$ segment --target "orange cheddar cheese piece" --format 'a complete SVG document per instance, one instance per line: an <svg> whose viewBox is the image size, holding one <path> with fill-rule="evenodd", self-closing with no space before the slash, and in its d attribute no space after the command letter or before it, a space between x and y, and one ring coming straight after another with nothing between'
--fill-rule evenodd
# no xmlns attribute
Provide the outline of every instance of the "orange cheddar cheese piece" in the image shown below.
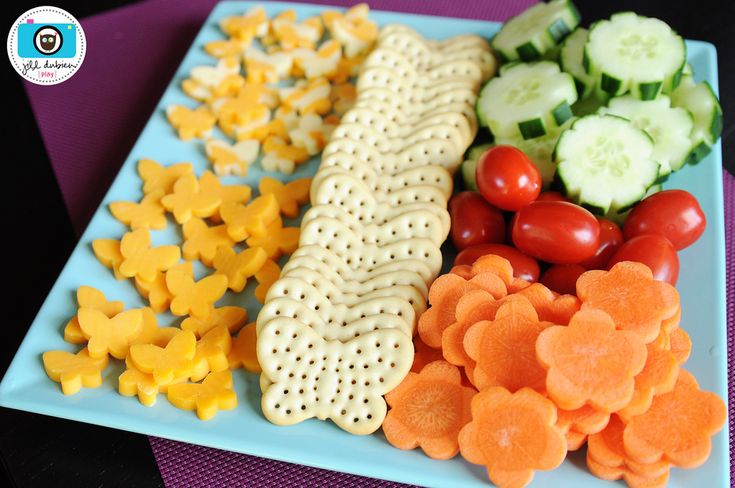
<svg viewBox="0 0 735 488"><path fill-rule="evenodd" d="M120 250L120 240L101 238L93 241L92 244L93 251L97 259L106 267L111 269L116 279L120 280L127 278L120 273L119 267L124 258L123 257Z"/></svg>
<svg viewBox="0 0 735 488"><path fill-rule="evenodd" d="M78 316L81 332L88 338L87 349L90 357L99 358L109 354L118 359L124 359L127 355L131 343L139 334L141 330L143 319L141 310L135 309L122 312L110 317L95 308L79 308Z"/></svg>
<svg viewBox="0 0 735 488"><path fill-rule="evenodd" d="M123 201L117 201L109 204L110 211L115 218L129 227L133 230L140 228L149 229L162 229L166 226L165 209L161 203L164 193L162 189L158 189L147 193L139 203Z"/></svg>
<svg viewBox="0 0 735 488"><path fill-rule="evenodd" d="M235 241L229 236L227 225L218 225L210 227L201 219L195 218L190 220L183 225L183 232L184 242L182 247L184 259L189 260L199 259L204 264L211 267L212 263L217 251L221 247L230 247L235 245Z"/></svg>
<svg viewBox="0 0 735 488"><path fill-rule="evenodd" d="M124 307L123 303L119 301L108 301L102 292L92 287L86 286L80 286L77 290L77 300L78 308L93 308L99 310L107 316L112 317L123 311ZM74 344L83 344L87 342L87 339L82 332L79 323L77 314L67 324L64 329L64 340Z"/></svg>
<svg viewBox="0 0 735 488"><path fill-rule="evenodd" d="M196 349L196 338L192 332L185 331L172 338L166 346L162 347L152 344L138 344L131 346L129 359L134 367L142 372L151 374L158 385L171 384L175 379L189 376L193 368L193 360Z"/></svg>
<svg viewBox="0 0 735 488"><path fill-rule="evenodd" d="M247 244L252 248L260 248L264 250L269 259L276 260L284 254L290 254L299 246L300 229L297 227L283 227L280 217L267 226L267 235L263 237L250 236L247 240Z"/></svg>
<svg viewBox="0 0 735 488"><path fill-rule="evenodd" d="M244 289L247 283L247 279L255 275L256 272L261 269L269 256L267 254L265 250L259 247L252 247L241 252L237 253L230 247L223 246L218 248L213 260L213 265L215 269L215 274L220 274L227 277L228 284L228 288L234 292L239 293Z"/></svg>
<svg viewBox="0 0 735 488"><path fill-rule="evenodd" d="M42 354L42 358L45 370L50 379L61 384L63 395L71 395L77 393L82 387L89 388L96 388L102 385L102 378L101 373L108 364L108 355L95 358L90 357L86 348L75 354L64 351L48 351Z"/></svg>
<svg viewBox="0 0 735 488"><path fill-rule="evenodd" d="M261 304L265 303L265 298L268 291L275 281L279 278L281 270L277 263L275 261L268 259L260 270L255 275L258 285L255 290L254 293L257 299Z"/></svg>
<svg viewBox="0 0 735 488"><path fill-rule="evenodd" d="M206 319L214 309L214 303L223 296L227 288L227 277L215 274L207 276L196 282L193 277L181 269L173 269L166 273L166 284L173 297L170 306L171 313L178 316L190 315L200 319Z"/></svg>
<svg viewBox="0 0 735 488"><path fill-rule="evenodd" d="M181 324L181 329L185 331L192 331L197 337L201 337L214 328L218 326L224 326L232 333L236 332L248 321L248 314L246 309L235 306L225 306L223 307L215 308L206 319L200 319L193 317L188 317L183 320Z"/></svg>
<svg viewBox="0 0 735 488"><path fill-rule="evenodd" d="M180 105L172 105L167 108L166 113L170 124L177 130L179 138L183 141L189 140L196 137L204 137L208 136L216 123L216 119L211 113L206 106L200 106L193 110L187 107Z"/></svg>
<svg viewBox="0 0 735 488"><path fill-rule="evenodd" d="M168 166L164 166L151 159L141 159L138 164L138 174L144 183L142 191L146 194L154 192L158 190L163 191L164 194L172 193L175 182L183 175L193 173L193 166L189 162L178 163Z"/></svg>
<svg viewBox="0 0 735 488"><path fill-rule="evenodd" d="M206 377L210 372L217 372L227 370L229 366L227 355L230 353L232 342L229 330L226 326L220 325L210 330L198 341L194 358L194 365L191 377L191 381L199 381Z"/></svg>
<svg viewBox="0 0 735 488"><path fill-rule="evenodd" d="M247 325L241 329L238 335L232 342L231 350L228 356L229 368L234 369L242 367L249 372L258 373L262 371L257 358L256 343L257 338L256 329L256 325L254 322Z"/></svg>
<svg viewBox="0 0 735 488"><path fill-rule="evenodd" d="M215 416L218 410L231 410L237 406L237 397L233 389L232 373L228 370L210 373L202 383L184 383L172 385L168 388L167 396L169 401L178 408L186 410L196 410L198 417L202 420L207 420Z"/></svg>
<svg viewBox="0 0 735 488"><path fill-rule="evenodd" d="M189 221L192 217L208 217L212 215L216 212L222 201L221 197L214 193L201 191L199 182L194 174L186 174L179 178L174 185L174 189L173 193L167 195L162 198L161 203L168 211L172 212L178 224L184 224Z"/></svg>
<svg viewBox="0 0 735 488"><path fill-rule="evenodd" d="M306 204L309 200L309 192L312 178L303 178L295 180L285 184L274 178L263 176L259 182L259 191L261 195L273 194L277 201L281 214L286 217L291 218L296 218L299 214L299 206Z"/></svg>
<svg viewBox="0 0 735 488"><path fill-rule="evenodd" d="M154 280L157 272L166 270L172 267L181 258L181 249L175 245L166 245L152 248L150 232L146 229L138 229L124 235L120 243L120 251L123 259L119 266L120 274L126 277L139 277L143 280L149 282Z"/></svg>
<svg viewBox="0 0 735 488"><path fill-rule="evenodd" d="M264 237L267 233L267 226L275 220L278 216L279 210L278 203L274 195L270 194L258 197L246 206L235 203L226 203L221 206L220 210L220 214L227 227L227 231L230 237L236 242L240 242L251 236Z"/></svg>

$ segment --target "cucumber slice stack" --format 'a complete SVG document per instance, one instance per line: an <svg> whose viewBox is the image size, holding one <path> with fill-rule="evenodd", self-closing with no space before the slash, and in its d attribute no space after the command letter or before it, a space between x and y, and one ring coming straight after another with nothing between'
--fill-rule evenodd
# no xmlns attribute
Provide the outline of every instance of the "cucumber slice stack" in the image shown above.
<svg viewBox="0 0 735 488"><path fill-rule="evenodd" d="M579 98L583 99L591 94L595 86L595 79L587 73L583 65L583 58L585 46L588 38L588 30L580 27L567 37L561 46L560 55L560 66L562 70L572 75L574 79Z"/></svg>
<svg viewBox="0 0 735 488"><path fill-rule="evenodd" d="M630 91L633 95L643 100L655 99L662 91L667 93L673 91L678 85L682 70L686 62L686 51L683 39L661 20L640 16L632 12L623 12L613 15L610 19L597 22L592 26L584 51L583 63L587 72L595 79L599 89L613 96L621 95Z"/></svg>
<svg viewBox="0 0 735 488"><path fill-rule="evenodd" d="M576 120L569 129L562 133L554 150L554 159L557 164L557 177L568 197L599 215L622 213L641 199L656 181L660 165L652 158L654 144L649 135L624 118L610 115L589 115Z"/></svg>
<svg viewBox="0 0 735 488"><path fill-rule="evenodd" d="M693 116L693 128L690 135L691 147L687 160L690 164L696 164L710 152L712 146L720 138L723 122L723 114L718 100L709 84L705 81L696 83L691 76L684 76L679 87L671 95L672 105L686 110Z"/></svg>
<svg viewBox="0 0 735 488"><path fill-rule="evenodd" d="M553 0L548 3L539 3L531 7L522 13L508 20L491 42L493 47L504 62L517 60L530 61L539 59L559 45L564 38L577 27L580 21L579 11L570 0Z"/></svg>
<svg viewBox="0 0 735 488"><path fill-rule="evenodd" d="M484 86L477 102L478 117L481 124L488 127L496 138L509 138L518 136L524 139L529 139L542 136L560 126L572 116L571 106L577 99L577 94L573 79L569 74L561 72L557 64L549 61L541 61L533 63L518 63L505 69L500 77L493 78Z"/></svg>
<svg viewBox="0 0 735 488"><path fill-rule="evenodd" d="M660 164L659 178L665 177L670 173L681 168L687 161L692 145L689 139L693 126L692 114L685 109L671 106L669 97L662 95L654 100L642 101L630 95L613 98L606 107L600 109L599 113L616 115L628 119L636 127L645 131L652 138L654 145L652 158Z"/></svg>

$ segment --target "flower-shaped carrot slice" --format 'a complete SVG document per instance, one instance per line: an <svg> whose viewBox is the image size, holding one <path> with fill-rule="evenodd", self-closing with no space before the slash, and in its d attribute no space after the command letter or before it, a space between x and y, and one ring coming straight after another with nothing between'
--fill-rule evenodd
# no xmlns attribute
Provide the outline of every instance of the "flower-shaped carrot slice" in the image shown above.
<svg viewBox="0 0 735 488"><path fill-rule="evenodd" d="M512 266L508 260L500 256L491 254L479 257L471 266L471 271L473 276L481 273L490 272L498 275L505 283L509 294L515 293L529 286L531 283L519 278L515 277Z"/></svg>
<svg viewBox="0 0 735 488"><path fill-rule="evenodd" d="M175 245L168 245L152 248L150 234L147 229L138 229L124 235L120 243L120 251L123 259L119 267L120 274L126 277L138 277L144 281L150 282L155 279L157 272L168 270L181 258L181 249Z"/></svg>
<svg viewBox="0 0 735 488"><path fill-rule="evenodd" d="M193 218L182 225L182 230L184 241L182 247L184 259L192 261L197 259L207 266L212 266L215 257L219 249L224 247L230 248L237 243L229 236L226 225L221 225L209 226L204 220L197 218Z"/></svg>
<svg viewBox="0 0 735 488"><path fill-rule="evenodd" d="M556 425L563 431L571 430L586 435L598 433L606 427L610 418L610 413L600 411L588 405L573 410L569 410L557 409L557 421Z"/></svg>
<svg viewBox="0 0 735 488"><path fill-rule="evenodd" d="M147 194L160 190L165 194L171 193L175 182L183 175L193 173L193 167L191 163L178 163L168 166L164 166L151 159L141 159L138 164L138 173L144 183L143 192Z"/></svg>
<svg viewBox="0 0 735 488"><path fill-rule="evenodd" d="M293 218L297 217L299 213L299 206L303 205L309 201L309 192L311 184L311 178L301 178L285 184L274 178L263 176L259 182L259 190L261 195L270 194L274 195L278 203L282 215L286 217Z"/></svg>
<svg viewBox="0 0 735 488"><path fill-rule="evenodd" d="M407 450L419 447L430 457L436 459L448 459L453 457L459 452L458 437L460 431L471 419L471 401L476 392L473 388L461 386L461 370L445 361L439 360L428 364L418 373L410 372L400 385L386 395L386 401L391 408L383 423L383 430L389 443L398 448Z"/></svg>
<svg viewBox="0 0 735 488"><path fill-rule="evenodd" d="M651 270L646 266L640 263L626 261L615 264L609 271L593 270L582 274L577 281L577 294L582 302L582 309L594 308L604 311L611 317L618 328L635 332L647 343L653 341L659 334L663 321L674 316L679 306L679 296L675 288L669 284L654 280Z"/></svg>
<svg viewBox="0 0 735 488"><path fill-rule="evenodd" d="M612 414L607 426L598 433L590 435L588 439L588 460L601 466L590 467L592 472L596 471L604 473L603 479L609 479L613 473L611 469L605 470L601 469L602 466L609 468L615 468L619 469L619 474L611 479L618 479L622 478L627 481L630 476L648 479L654 479L667 474L672 464L662 459L656 462L647 464L635 462L625 453L623 438L626 425L619 416Z"/></svg>
<svg viewBox="0 0 735 488"><path fill-rule="evenodd" d="M540 333L551 324L540 322L534 309L527 299L517 296L512 296L507 298L497 311L494 320L477 322L467 330L463 342L465 352L477 363L472 373L472 381L480 390L493 386L501 386L513 392L524 387L529 387L543 391L547 372L536 359L536 341Z"/></svg>
<svg viewBox="0 0 735 488"><path fill-rule="evenodd" d="M449 272L457 275L461 277L466 280L471 279L474 275L472 271L472 267L469 265L456 265L451 268Z"/></svg>
<svg viewBox="0 0 735 488"><path fill-rule="evenodd" d="M653 343L647 345L647 356L646 363L642 371L635 378L634 394L629 404L617 413L622 417L627 419L645 412L650 406L654 396L670 392L674 387L679 371L679 366L674 354Z"/></svg>
<svg viewBox="0 0 735 488"><path fill-rule="evenodd" d="M249 372L256 373L260 373L262 370L257 358L256 343L257 338L255 321L247 325L241 329L237 337L233 340L231 349L228 358L229 368L234 369L242 367Z"/></svg>
<svg viewBox="0 0 735 488"><path fill-rule="evenodd" d="M165 209L161 203L161 200L164 195L163 190L158 189L145 195L139 203L124 201L117 201L109 204L110 211L116 219L127 225L133 230L140 228L151 229L162 229L166 226Z"/></svg>
<svg viewBox="0 0 735 488"><path fill-rule="evenodd" d="M445 359L453 364L464 367L469 379L474 382L472 375L476 362L466 352L464 346L464 339L467 332L474 324L481 321L494 320L497 310L502 304L503 300L496 300L491 294L484 290L473 290L464 295L458 302L455 311L456 321L445 330L442 335L442 349Z"/></svg>
<svg viewBox="0 0 735 488"><path fill-rule="evenodd" d="M491 387L475 395L472 402L472 421L463 428L459 436L459 443L462 456L468 461L475 464L484 464L487 468L490 480L499 487L522 487L530 483L536 470L551 470L562 464L567 452L565 436L555 425L556 419L556 408L552 402L539 393L529 388L524 388L513 394L501 387Z"/></svg>
<svg viewBox="0 0 735 488"><path fill-rule="evenodd" d="M569 429L566 433L565 436L567 444L567 451L576 451L580 449L587 441L588 436L573 429Z"/></svg>
<svg viewBox="0 0 735 488"><path fill-rule="evenodd" d="M630 488L666 488L669 478L669 470L658 476L647 477L639 475L632 471L624 467L609 467L599 463L591 457L588 449L587 458L587 465L591 474L601 479L612 481L623 479Z"/></svg>
<svg viewBox="0 0 735 488"><path fill-rule="evenodd" d="M643 414L632 418L626 427L623 438L625 451L633 460L642 463L653 463L663 459L681 468L694 468L704 463L712 450L710 437L721 430L727 418L727 411L723 401L713 393L700 390L697 381L692 374L682 368L673 391L654 397L651 407Z"/></svg>
<svg viewBox="0 0 735 488"><path fill-rule="evenodd" d="M601 411L614 412L626 406L632 397L635 383L634 378L644 367L647 355L646 346L638 335L632 331L617 330L610 316L599 310L582 310L573 316L568 326L553 326L541 332L535 345L538 361L547 369L546 388L550 396L559 407L568 410L573 410L588 404Z"/></svg>
<svg viewBox="0 0 735 488"><path fill-rule="evenodd" d="M237 253L230 246L219 246L213 260L213 265L215 269L215 274L220 274L227 277L228 281L228 288L237 293L241 292L246 286L247 279L255 275L256 272L262 268L268 258L266 251L259 247L249 248Z"/></svg>
<svg viewBox="0 0 735 488"><path fill-rule="evenodd" d="M692 345L691 339L685 330L681 328L677 328L669 334L669 350L675 357L679 365L684 364L690 356Z"/></svg>
<svg viewBox="0 0 735 488"><path fill-rule="evenodd" d="M500 298L506 295L506 289L504 281L493 273L481 273L467 281L458 275L450 273L439 277L432 284L429 293L430 308L419 317L418 330L422 339L427 345L437 348L441 346L442 335L445 329L455 322L455 309L458 302L467 292L477 289L482 289L487 291L496 298Z"/></svg>
<svg viewBox="0 0 735 488"><path fill-rule="evenodd" d="M178 316L189 315L202 320L207 318L213 311L215 302L223 296L227 289L227 280L225 276L216 274L207 276L196 282L189 274L178 269L173 269L166 273L166 284L173 297L170 306L171 313Z"/></svg>
<svg viewBox="0 0 735 488"><path fill-rule="evenodd" d="M580 301L575 295L558 295L540 283L533 283L517 292L517 293L527 298L531 303L538 314L540 320L548 321L560 325L564 325L568 324L571 318L580 308Z"/></svg>
<svg viewBox="0 0 735 488"><path fill-rule="evenodd" d="M414 347L414 360L411 369L412 372L418 373L428 364L435 361L444 359L441 349L433 348L427 345L421 340L420 336L416 335L413 339Z"/></svg>
<svg viewBox="0 0 735 488"><path fill-rule="evenodd" d="M221 197L212 193L206 193L202 192L198 180L194 174L186 174L178 179L174 185L174 189L173 193L163 197L161 201L162 205L169 211L173 213L177 223L184 224L189 221L192 217L208 217L214 214L219 207L222 201Z"/></svg>

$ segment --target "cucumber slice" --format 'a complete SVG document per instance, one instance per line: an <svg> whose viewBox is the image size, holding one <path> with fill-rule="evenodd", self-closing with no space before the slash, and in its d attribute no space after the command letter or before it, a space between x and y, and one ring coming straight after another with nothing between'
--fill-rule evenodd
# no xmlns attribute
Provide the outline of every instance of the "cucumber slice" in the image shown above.
<svg viewBox="0 0 735 488"><path fill-rule="evenodd" d="M636 97L645 100L655 99L661 91L669 92L677 87L686 59L686 51L683 39L661 20L640 16L632 12L624 12L613 15L610 19L596 22L590 31L588 41L585 47L583 63L588 73L592 75L600 89L615 97L630 92Z"/></svg>
<svg viewBox="0 0 735 488"><path fill-rule="evenodd" d="M596 113L600 108L606 105L610 98L607 94L603 93L596 89L593 89L592 93L586 97L577 101L572 107L572 111L575 116L583 116Z"/></svg>
<svg viewBox="0 0 735 488"><path fill-rule="evenodd" d="M541 61L534 63L519 63L506 69L501 76L491 79L483 88L477 102L478 119L489 128L495 137L509 138L517 136L526 139L542 136L567 121L572 116L571 105L578 99L572 76L561 72L557 64L549 61Z"/></svg>
<svg viewBox="0 0 735 488"><path fill-rule="evenodd" d="M690 112L693 117L693 127L690 137L692 144L688 160L689 164L695 164L705 157L711 150L711 146L718 140L722 132L723 120L722 110L718 100L711 87L706 81L696 83L691 76L684 76L679 86L671 95L671 101L673 106L682 108Z"/></svg>
<svg viewBox="0 0 735 488"><path fill-rule="evenodd" d="M548 3L539 3L531 7L520 14L508 20L491 42L503 62L518 60L531 61L539 59L556 46L571 32L579 25L580 17L578 10L570 0L553 0Z"/></svg>
<svg viewBox="0 0 735 488"><path fill-rule="evenodd" d="M687 110L671 106L669 96L663 95L654 100L642 101L630 95L613 98L606 107L601 108L599 113L616 115L630 120L634 126L647 132L654 142L652 158L660 164L659 178L679 169L686 163L692 146L689 137L693 127L693 118Z"/></svg>
<svg viewBox="0 0 735 488"><path fill-rule="evenodd" d="M576 120L568 130L563 131L554 150L554 159L557 164L558 179L567 195L583 206L600 215L623 210L640 200L657 178L659 165L652 157L653 143L650 137L642 130L637 128L628 120L612 115L589 115Z"/></svg>
<svg viewBox="0 0 735 488"><path fill-rule="evenodd" d="M588 33L587 29L579 27L565 39L561 47L559 60L561 69L573 76L579 99L582 99L590 95L595 85L594 78L585 71L582 63L584 51L584 47L588 38Z"/></svg>
<svg viewBox="0 0 735 488"><path fill-rule="evenodd" d="M625 221L632 210L632 207L620 212L610 212L604 216L610 220L622 227ZM650 187L646 192L641 200L643 200L653 194L660 192L663 188L661 183L656 183Z"/></svg>
<svg viewBox="0 0 735 488"><path fill-rule="evenodd" d="M540 137L526 140L518 137L496 140L497 144L509 145L514 146L523 151L526 155L534 164L540 172L544 188L548 188L553 181L556 170L556 164L553 160L552 153L562 131L572 125L574 118L571 118L560 127Z"/></svg>
<svg viewBox="0 0 735 488"><path fill-rule="evenodd" d="M476 182L476 174L475 174L478 161L481 155L488 149L495 144L487 143L471 147L468 151L466 160L461 165L460 171L462 176L463 186L465 190L478 191L478 188Z"/></svg>

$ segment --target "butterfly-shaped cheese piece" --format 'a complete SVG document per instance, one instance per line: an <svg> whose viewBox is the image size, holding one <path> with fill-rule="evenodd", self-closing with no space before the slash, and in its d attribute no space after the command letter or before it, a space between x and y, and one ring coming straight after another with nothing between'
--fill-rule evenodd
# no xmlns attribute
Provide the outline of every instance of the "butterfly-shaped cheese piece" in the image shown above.
<svg viewBox="0 0 735 488"><path fill-rule="evenodd" d="M182 224L186 223L193 217L208 217L214 214L217 210L222 201L221 197L214 194L201 191L200 184L195 175L193 173L184 175L178 179L174 185L174 192L165 196L161 200L162 205L169 211L173 213L177 223Z"/></svg>
<svg viewBox="0 0 735 488"><path fill-rule="evenodd" d="M342 54L340 43L335 40L331 40L322 44L316 51L304 48L300 48L293 51L293 55L295 62L303 72L307 79L311 79L321 77L329 77L334 76L337 72Z"/></svg>
<svg viewBox="0 0 735 488"><path fill-rule="evenodd" d="M267 233L265 237L260 237L252 236L247 239L247 244L252 248L260 248L264 250L268 258L274 260L279 259L282 255L291 253L298 247L299 243L300 230L299 227L284 227L281 218L279 217L267 226Z"/></svg>
<svg viewBox="0 0 735 488"><path fill-rule="evenodd" d="M231 351L228 356L229 368L234 369L242 367L249 372L256 373L260 373L261 369L257 357L256 344L257 336L255 323L250 323L241 329L237 337L233 339Z"/></svg>
<svg viewBox="0 0 735 488"><path fill-rule="evenodd" d="M229 92L236 92L245 80L239 75L240 66L239 55L237 56L230 56L220 59L215 66L204 65L196 66L190 71L190 77L182 81L182 88L185 93L196 100L203 101L207 101L213 96L221 96Z"/></svg>
<svg viewBox="0 0 735 488"><path fill-rule="evenodd" d="M281 89L280 96L283 104L295 110L302 115L313 113L324 115L331 109L330 94L330 85L328 80L322 76L308 81L298 82L295 86Z"/></svg>
<svg viewBox="0 0 735 488"><path fill-rule="evenodd" d="M123 359L127 355L130 345L139 334L143 325L143 317L140 309L134 309L118 313L110 318L98 309L81 307L77 313L81 331L88 340L87 347L90 357L99 358L109 354L118 359Z"/></svg>
<svg viewBox="0 0 735 488"><path fill-rule="evenodd" d="M110 202L109 207L110 211L115 218L121 222L127 225L133 230L140 228L161 230L166 226L165 209L161 204L161 200L164 195L163 190L160 189L147 193L139 203L134 202L122 201Z"/></svg>
<svg viewBox="0 0 735 488"><path fill-rule="evenodd" d="M339 84L333 84L331 90L330 95L333 111L340 117L353 107L355 101L357 96L356 86L352 83L346 82Z"/></svg>
<svg viewBox="0 0 735 488"><path fill-rule="evenodd" d="M141 279L137 275L134 280L136 289L142 297L148 300L150 308L156 313L163 313L169 309L170 301L172 297L165 283L165 273L161 271L157 271L153 280L149 282Z"/></svg>
<svg viewBox="0 0 735 488"><path fill-rule="evenodd" d="M227 277L220 275L209 275L198 281L194 281L193 277L181 269L173 269L166 273L166 284L173 297L170 306L171 313L177 316L190 315L199 319L206 319L213 311L215 302L223 296L227 288Z"/></svg>
<svg viewBox="0 0 735 488"><path fill-rule="evenodd" d="M111 269L116 279L120 280L126 278L119 270L120 264L124 259L120 250L120 241L115 239L100 238L93 241L92 244L93 251L97 259L106 267Z"/></svg>
<svg viewBox="0 0 735 488"><path fill-rule="evenodd" d="M260 179L258 186L260 195L273 194L277 201L282 215L289 218L296 218L299 214L299 206L306 204L309 200L309 192L312 178L303 178L295 180L285 184L274 178L265 176Z"/></svg>
<svg viewBox="0 0 735 488"><path fill-rule="evenodd" d="M227 231L230 237L236 242L240 242L251 236L264 237L267 233L267 226L278 218L279 212L278 202L273 194L261 195L246 206L238 203L225 203L220 208L220 215L227 226Z"/></svg>
<svg viewBox="0 0 735 488"><path fill-rule="evenodd" d="M124 304L120 301L108 301L102 292L90 286L80 286L77 290L76 296L78 308L93 308L99 310L107 316L112 317L124 310ZM87 342L87 338L83 334L79 324L78 316L76 314L66 325L64 329L64 337L65 341L76 344L83 344Z"/></svg>
<svg viewBox="0 0 735 488"><path fill-rule="evenodd" d="M343 56L339 61L336 72L327 78L335 84L345 84L357 77L362 66L366 58L367 53L363 53L363 54L350 58Z"/></svg>
<svg viewBox="0 0 735 488"><path fill-rule="evenodd" d="M215 269L215 274L226 275L228 282L228 288L234 292L239 293L245 288L248 278L254 276L256 272L260 270L268 258L266 251L260 247L251 247L238 253L229 246L221 246L217 250L213 260L213 266Z"/></svg>
<svg viewBox="0 0 735 488"><path fill-rule="evenodd" d="M226 34L231 37L249 44L253 38L265 36L268 32L269 27L269 23L265 9L261 6L255 6L243 15L229 16L220 21L220 29Z"/></svg>
<svg viewBox="0 0 735 488"><path fill-rule="evenodd" d="M308 114L299 118L298 127L288 132L289 136L294 146L306 149L306 152L311 156L320 153L330 139L332 133L336 126L336 121L332 118L328 117L324 119L316 114Z"/></svg>
<svg viewBox="0 0 735 488"><path fill-rule="evenodd" d="M282 49L289 51L300 48L314 49L316 45L323 33L323 25L320 17L312 17L306 19L300 23L296 22L296 15L289 12L285 12L272 20L272 30Z"/></svg>
<svg viewBox="0 0 735 488"><path fill-rule="evenodd" d="M202 174L199 180L200 188L201 193L214 195L220 198L221 203L231 202L240 203L245 203L250 200L251 194L251 190L250 186L243 184L222 184L218 176L206 169ZM221 222L218 211L209 218L216 222Z"/></svg>
<svg viewBox="0 0 735 488"><path fill-rule="evenodd" d="M259 104L251 107L246 111L239 114L237 118L238 122L227 127L222 119L219 124L225 131L230 131L229 135L233 137L238 141L254 139L260 142L271 132L278 129L277 125L271 124L271 111L265 104Z"/></svg>
<svg viewBox="0 0 735 488"><path fill-rule="evenodd" d="M220 139L208 139L205 145L206 154L211 163L215 174L219 176L246 176L250 165L257 159L260 147L259 141L254 139L248 139L232 144Z"/></svg>
<svg viewBox="0 0 735 488"><path fill-rule="evenodd" d="M121 395L128 397L137 396L141 404L149 407L155 405L159 391L159 386L152 375L141 371L131 365L118 377L118 390Z"/></svg>
<svg viewBox="0 0 735 488"><path fill-rule="evenodd" d="M142 324L141 329L137 337L130 342L131 347L136 344L154 344L160 347L165 347L171 339L183 331L177 327L159 327L157 318L153 310L148 307L141 308L142 320Z"/></svg>
<svg viewBox="0 0 735 488"><path fill-rule="evenodd" d="M189 331L184 331L172 338L164 348L153 344L136 344L131 347L129 359L132 365L141 372L151 374L157 385L168 385L178 378L187 377L191 374L196 347L196 339L193 333Z"/></svg>
<svg viewBox="0 0 735 488"><path fill-rule="evenodd" d="M368 19L369 7L365 2L351 7L343 16L340 12L332 11L327 11L322 14L323 20L332 37L338 41L343 45L346 57L350 58L358 55L370 49L378 37L378 27L374 22Z"/></svg>
<svg viewBox="0 0 735 488"><path fill-rule="evenodd" d="M228 97L221 97L210 100L209 105L211 111L218 119L220 124L220 128L229 135L235 132L230 128L235 124L243 124L245 120L250 120L254 117L247 113L255 107L265 106L270 109L275 109L278 105L280 101L278 89L260 84L246 83L240 87L236 96Z"/></svg>
<svg viewBox="0 0 735 488"><path fill-rule="evenodd" d="M267 171L277 171L285 174L289 174L293 173L295 166L308 160L310 156L308 152L305 148L296 146L288 143L282 138L275 136L270 136L264 142L262 147L264 155L261 161L262 168Z"/></svg>
<svg viewBox="0 0 735 488"><path fill-rule="evenodd" d="M197 337L201 337L211 330L218 326L223 326L227 328L230 333L235 333L248 321L248 314L246 309L235 306L226 306L215 308L206 319L200 319L193 317L187 317L181 323L181 329L187 331L193 332Z"/></svg>
<svg viewBox="0 0 735 488"><path fill-rule="evenodd" d="M172 193L175 182L182 176L186 174L193 173L193 167L191 163L186 162L173 164L169 166L164 166L151 159L141 159L138 164L138 173L144 183L142 191L146 194L161 190L165 194Z"/></svg>
<svg viewBox="0 0 735 488"><path fill-rule="evenodd" d="M183 232L184 242L182 247L183 251L183 255L186 260L194 260L198 259L207 266L211 266L217 251L220 247L230 247L235 245L235 241L229 236L226 225L209 226L206 222L198 218L194 218L183 224Z"/></svg>
<svg viewBox="0 0 735 488"><path fill-rule="evenodd" d="M258 334L257 351L263 372L272 383L262 392L261 407L266 418L277 425L292 425L312 417L331 420L342 429L354 434L370 434L379 428L386 414L387 408L382 396L397 386L409 372L414 354L411 337L398 329L382 329L369 332L346 342L324 340L313 330L299 320L288 317L278 317L265 325Z"/></svg>
<svg viewBox="0 0 735 488"><path fill-rule="evenodd" d="M216 122L216 118L211 113L206 106L200 106L193 110L183 105L171 105L166 109L166 113L169 123L177 130L179 138L183 141L189 140L196 137L204 138L210 134Z"/></svg>
<svg viewBox="0 0 735 488"><path fill-rule="evenodd" d="M247 82L252 84L275 83L289 77L293 63L293 56L289 52L279 51L272 53L266 53L255 47L250 47L245 50L245 71L247 78Z"/></svg>
<svg viewBox="0 0 735 488"><path fill-rule="evenodd" d="M198 342L194 359L194 368L191 375L191 381L200 381L211 372L223 371L229 368L228 356L232 346L232 342L229 330L224 325L220 325L207 332Z"/></svg>
<svg viewBox="0 0 735 488"><path fill-rule="evenodd" d="M237 397L234 391L231 370L210 373L202 383L183 383L169 386L167 396L170 402L178 408L186 410L196 410L199 419L208 420L215 416L219 410L231 410L237 406Z"/></svg>
<svg viewBox="0 0 735 488"><path fill-rule="evenodd" d="M108 364L108 355L95 358L90 357L86 348L81 350L77 354L56 350L43 353L42 358L45 370L50 379L61 384L62 392L66 395L76 394L82 387L91 388L96 388L102 385L102 378L101 373Z"/></svg>
<svg viewBox="0 0 735 488"><path fill-rule="evenodd" d="M266 296L271 287L278 279L280 275L280 268L275 261L268 259L259 271L255 273L255 277L258 283L258 284L254 292L255 297L261 304L265 303Z"/></svg>
<svg viewBox="0 0 735 488"><path fill-rule="evenodd" d="M144 281L150 282L154 280L157 272L166 270L172 267L181 258L181 249L175 245L165 245L157 247L151 247L151 238L148 229L139 229L125 234L120 243L120 250L123 260L119 265L120 275L127 277L138 277Z"/></svg>
<svg viewBox="0 0 735 488"><path fill-rule="evenodd" d="M231 38L227 39L219 39L205 43L204 48L205 52L211 56L217 58L238 57L242 56L245 47L249 44L237 38Z"/></svg>

